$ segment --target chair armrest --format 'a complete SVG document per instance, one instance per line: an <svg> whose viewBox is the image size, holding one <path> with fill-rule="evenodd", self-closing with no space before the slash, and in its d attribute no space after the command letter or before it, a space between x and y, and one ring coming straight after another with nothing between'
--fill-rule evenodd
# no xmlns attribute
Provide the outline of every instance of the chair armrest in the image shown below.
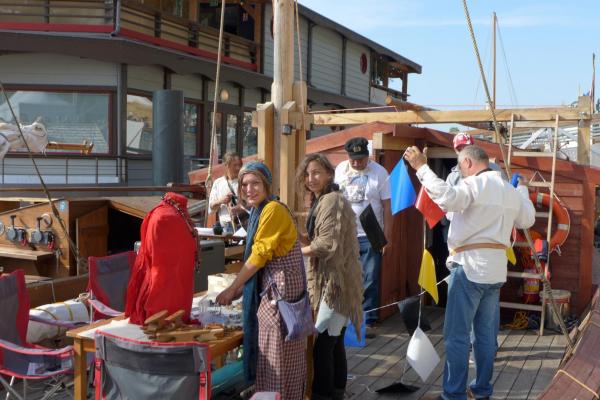
<svg viewBox="0 0 600 400"><path fill-rule="evenodd" d="M73 356L73 348L71 345L58 349L52 349L37 347L27 347L23 346L7 341L0 339L0 348L9 351L16 353L27 355L31 355L62 356Z"/></svg>
<svg viewBox="0 0 600 400"><path fill-rule="evenodd" d="M123 312L119 311L113 309L101 302L96 299L91 298L87 300L94 310L100 313L108 316L113 317L119 316L123 314Z"/></svg>

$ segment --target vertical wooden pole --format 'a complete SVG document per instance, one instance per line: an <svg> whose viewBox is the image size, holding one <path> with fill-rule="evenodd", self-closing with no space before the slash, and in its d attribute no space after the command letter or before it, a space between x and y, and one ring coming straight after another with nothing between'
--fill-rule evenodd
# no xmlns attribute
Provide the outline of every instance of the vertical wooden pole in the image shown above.
<svg viewBox="0 0 600 400"><path fill-rule="evenodd" d="M493 59L492 64L493 72L492 77L493 75L492 90L492 102L491 107L495 109L496 107L496 39L497 19L495 11L493 14Z"/></svg>
<svg viewBox="0 0 600 400"><path fill-rule="evenodd" d="M274 109L272 101L266 103L257 105L257 125L258 129L257 136L257 156L259 160L262 160L273 172L273 150L274 128L273 124L274 122Z"/></svg>
<svg viewBox="0 0 600 400"><path fill-rule="evenodd" d="M580 119L578 126L578 135L577 162L581 165L590 165L591 157L590 159L591 149L591 120L589 115L591 104L591 98L588 96L579 96L578 101L578 109L583 113L587 113L587 119Z"/></svg>
<svg viewBox="0 0 600 400"><path fill-rule="evenodd" d="M294 78L294 43L293 39L294 25L294 15L293 0L273 0L273 6L274 22L273 26L274 40L274 61L273 82L271 90L271 97L275 110L273 150L273 193L279 194L283 202L292 197L286 190L282 192L280 188L287 188L286 182L290 177L282 173L282 161L287 163L292 162L292 171L294 157L288 157L286 149L282 148L282 139L283 125L281 121L281 112L285 104L292 100L292 89Z"/></svg>

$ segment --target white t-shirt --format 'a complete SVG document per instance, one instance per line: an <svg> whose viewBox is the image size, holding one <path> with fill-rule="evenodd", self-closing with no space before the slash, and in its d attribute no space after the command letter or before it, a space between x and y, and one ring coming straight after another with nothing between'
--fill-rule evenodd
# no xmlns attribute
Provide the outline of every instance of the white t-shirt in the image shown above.
<svg viewBox="0 0 600 400"><path fill-rule="evenodd" d="M417 170L416 175L433 201L444 211L453 213L448 236L448 248L453 249L469 244L494 243L510 247L510 238L513 226L522 229L528 228L535 223L535 208L530 200L527 188L521 185L516 189L501 177L501 172L489 171L462 179L457 185L453 186L442 180L425 164ZM507 274L507 259L505 250L499 249L484 248L468 250L449 256L448 260L462 265L468 280L478 283L489 284L505 282Z"/></svg>
<svg viewBox="0 0 600 400"><path fill-rule="evenodd" d="M369 159L366 169L359 171L351 169L348 159L340 163L336 168L334 181L339 185L342 192L349 201L356 216L357 233L359 237L366 235L359 220L359 215L370 203L382 230L384 229L384 223L383 206L382 201L390 199L389 173L381 165Z"/></svg>
<svg viewBox="0 0 600 400"><path fill-rule="evenodd" d="M215 204L221 199L231 192L231 187L236 197L238 194L238 179L230 180L228 184L226 176L222 176L214 181L211 191L209 199L209 207ZM231 218L225 206L221 206L218 210L219 221L223 224L224 223L231 222ZM213 213L212 209L210 212Z"/></svg>

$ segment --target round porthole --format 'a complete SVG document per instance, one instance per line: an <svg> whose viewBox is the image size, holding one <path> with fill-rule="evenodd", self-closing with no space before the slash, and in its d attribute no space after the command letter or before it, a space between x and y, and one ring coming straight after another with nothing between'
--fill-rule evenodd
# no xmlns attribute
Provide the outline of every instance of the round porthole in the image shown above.
<svg viewBox="0 0 600 400"><path fill-rule="evenodd" d="M364 74L367 72L368 66L368 61L367 57L365 53L362 53L360 59L360 69L363 74Z"/></svg>

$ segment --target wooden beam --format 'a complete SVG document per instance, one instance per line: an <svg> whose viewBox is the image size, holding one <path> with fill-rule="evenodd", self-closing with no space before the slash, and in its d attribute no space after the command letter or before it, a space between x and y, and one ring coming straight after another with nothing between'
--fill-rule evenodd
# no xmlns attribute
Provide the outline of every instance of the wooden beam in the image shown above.
<svg viewBox="0 0 600 400"><path fill-rule="evenodd" d="M257 156L259 160L262 160L271 170L273 167L273 150L274 128L274 106L272 102L269 102L257 105L256 119L258 131L257 144Z"/></svg>
<svg viewBox="0 0 600 400"><path fill-rule="evenodd" d="M579 123L577 136L578 140L577 155L577 162L582 165L590 165L591 157L590 158L591 150L591 119L584 120ZM578 99L578 108L582 108L589 111L591 106L591 98L588 96L580 96Z"/></svg>
<svg viewBox="0 0 600 400"><path fill-rule="evenodd" d="M423 111L352 113L312 113L314 125L353 125L374 122L382 122L396 124L453 123L487 122L491 122L492 118L489 110L460 110L456 111ZM542 121L551 121L558 114L561 120L579 121L581 117L579 108L568 108L505 109L496 109L496 118L498 122L510 121L513 113L517 120Z"/></svg>
<svg viewBox="0 0 600 400"><path fill-rule="evenodd" d="M294 211L295 208L296 191L294 189L294 183L295 169L297 164L296 155L296 138L298 134L297 130L292 128L290 121L290 114L296 110L296 103L293 101L288 101L282 108L279 113L280 117L280 123L288 128L291 133L286 133L282 132L281 139L280 151L279 155L274 155L280 157L279 185L280 191L280 200Z"/></svg>
<svg viewBox="0 0 600 400"><path fill-rule="evenodd" d="M395 136L390 135L383 132L374 132L372 140L372 148L375 150L392 150L403 151L410 146L415 145L415 140L411 138L407 138Z"/></svg>
<svg viewBox="0 0 600 400"><path fill-rule="evenodd" d="M292 0L273 0L272 8L273 12L274 57L273 74L273 82L271 88L271 97L275 110L274 118L273 147L269 150L273 151L273 166L272 171L274 178L272 190L274 194L280 195L283 200L293 197L289 194L285 194L280 191L280 181L290 179L283 174L280 161L287 157L294 159L295 151L292 147L293 154L282 154L290 149L283 147L282 139L284 125L281 120L281 111L288 102L292 100L292 91L294 80L294 9Z"/></svg>
<svg viewBox="0 0 600 400"><path fill-rule="evenodd" d="M430 159L456 159L457 155L455 151L451 148L443 147L439 147L435 146L437 147L428 147L427 152L427 157Z"/></svg>

